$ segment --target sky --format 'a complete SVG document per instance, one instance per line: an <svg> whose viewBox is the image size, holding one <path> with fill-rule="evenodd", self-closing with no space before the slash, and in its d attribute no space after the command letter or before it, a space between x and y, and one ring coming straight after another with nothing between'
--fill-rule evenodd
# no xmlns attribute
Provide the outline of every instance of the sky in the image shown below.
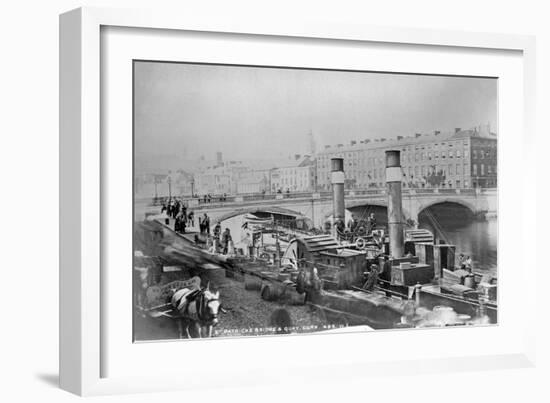
<svg viewBox="0 0 550 403"><path fill-rule="evenodd" d="M497 132L497 79L357 72L329 71L152 62L136 62L134 68L134 92L135 154L153 158L165 155L175 155L193 159L203 155L208 160L214 159L216 151L222 151L224 159L281 158L293 154L310 152L308 133L312 132L318 149L329 144L348 143L353 140L392 138L436 131L450 131L457 127L466 129L489 123L493 132Z"/></svg>

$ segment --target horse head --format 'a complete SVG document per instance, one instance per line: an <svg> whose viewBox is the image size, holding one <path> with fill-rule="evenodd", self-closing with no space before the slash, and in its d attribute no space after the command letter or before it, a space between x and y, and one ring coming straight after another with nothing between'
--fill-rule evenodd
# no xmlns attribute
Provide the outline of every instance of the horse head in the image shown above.
<svg viewBox="0 0 550 403"><path fill-rule="evenodd" d="M206 310L205 314L209 323L214 326L218 324L218 314L221 309L221 304L219 298L219 291L215 292L215 293L209 290L208 286L204 292L204 296L205 300Z"/></svg>

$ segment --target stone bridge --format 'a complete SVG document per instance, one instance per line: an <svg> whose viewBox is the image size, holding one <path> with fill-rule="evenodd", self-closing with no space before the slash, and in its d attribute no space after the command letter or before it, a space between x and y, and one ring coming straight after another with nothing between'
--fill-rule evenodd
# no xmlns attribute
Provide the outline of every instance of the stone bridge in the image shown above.
<svg viewBox="0 0 550 403"><path fill-rule="evenodd" d="M312 220L316 226L321 226L332 214L332 193L327 191L322 193L298 193L267 195L258 195L258 194L227 197L225 200L213 199L209 204L197 199L188 200L189 205L197 215L205 212L214 220L219 217L241 209L264 208L268 210L270 206L281 207L306 216ZM449 202L458 204L468 209L475 215L497 214L497 189L477 189L403 189L402 196L404 218L413 220L417 222L419 214L426 209L435 205ZM387 207L387 197L385 189L369 190L346 191L345 197L346 209L350 209L363 206L378 206Z"/></svg>

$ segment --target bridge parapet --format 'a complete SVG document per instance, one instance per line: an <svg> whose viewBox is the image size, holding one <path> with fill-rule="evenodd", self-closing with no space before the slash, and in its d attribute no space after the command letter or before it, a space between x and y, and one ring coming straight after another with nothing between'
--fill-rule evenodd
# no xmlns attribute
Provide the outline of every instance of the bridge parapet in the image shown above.
<svg viewBox="0 0 550 403"><path fill-rule="evenodd" d="M330 215L332 211L332 192L302 192L300 193L264 194L248 194L236 196L218 197L212 198L210 202L195 198L187 200L188 205L198 213L204 211L210 215L245 206L273 206L282 205L286 208L297 211L310 217L317 225L321 225L327 214ZM492 189L414 188L403 189L402 193L405 217L418 221L418 215L425 209L436 204L450 202L460 204L468 208L475 214L486 213L496 214L497 204L497 189ZM387 206L387 198L385 189L360 189L346 191L346 208L353 208L370 205ZM149 201L142 200L141 205L149 205L150 209L156 207ZM160 199L156 205L160 208Z"/></svg>

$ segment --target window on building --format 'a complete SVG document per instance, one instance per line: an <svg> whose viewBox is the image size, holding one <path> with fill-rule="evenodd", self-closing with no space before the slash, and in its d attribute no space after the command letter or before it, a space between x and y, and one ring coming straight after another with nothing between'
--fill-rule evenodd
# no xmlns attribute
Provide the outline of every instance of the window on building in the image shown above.
<svg viewBox="0 0 550 403"><path fill-rule="evenodd" d="M456 152L456 158L460 158L461 156L461 152L462 151L458 150Z"/></svg>
<svg viewBox="0 0 550 403"><path fill-rule="evenodd" d="M428 160L432 160L432 153L430 152L428 152Z"/></svg>
<svg viewBox="0 0 550 403"><path fill-rule="evenodd" d="M462 173L462 165L460 164L456 164L456 173L457 175L461 175Z"/></svg>
<svg viewBox="0 0 550 403"><path fill-rule="evenodd" d="M487 172L489 175L493 172L491 172L491 167L492 169L491 165L487 165Z"/></svg>
<svg viewBox="0 0 550 403"><path fill-rule="evenodd" d="M464 158L468 158L469 154L469 151L468 150L464 150Z"/></svg>
<svg viewBox="0 0 550 403"><path fill-rule="evenodd" d="M477 175L478 174L477 171L477 164L473 164L472 167L472 173L473 175Z"/></svg>
<svg viewBox="0 0 550 403"><path fill-rule="evenodd" d="M473 150L472 153L472 155L473 159L477 159L477 150Z"/></svg>
<svg viewBox="0 0 550 403"><path fill-rule="evenodd" d="M449 171L449 175L454 175L454 165L450 164L449 165L448 167Z"/></svg>
<svg viewBox="0 0 550 403"><path fill-rule="evenodd" d="M484 164L480 164L480 170L481 176L485 175L485 171L484 167L485 168Z"/></svg>
<svg viewBox="0 0 550 403"><path fill-rule="evenodd" d="M449 150L448 153L449 158L453 158L453 151L451 150Z"/></svg>

